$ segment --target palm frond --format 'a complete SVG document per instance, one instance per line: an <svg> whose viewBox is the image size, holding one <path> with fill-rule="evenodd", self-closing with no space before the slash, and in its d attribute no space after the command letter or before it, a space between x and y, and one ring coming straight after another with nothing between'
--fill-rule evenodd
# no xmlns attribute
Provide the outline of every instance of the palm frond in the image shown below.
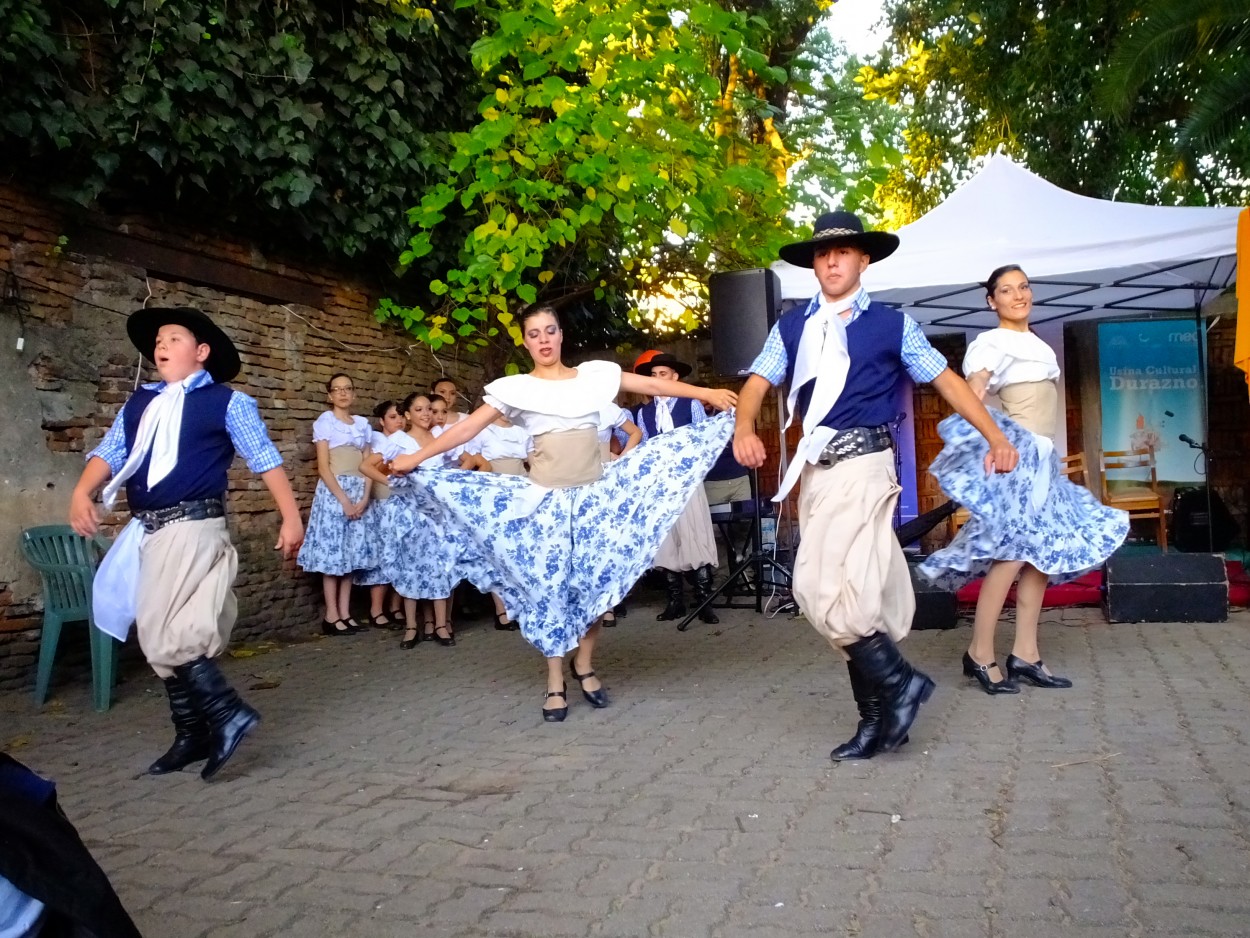
<svg viewBox="0 0 1250 938"><path fill-rule="evenodd" d="M1178 140L1178 148L1189 157L1212 153L1227 148L1227 144L1238 134L1250 134L1250 50L1229 64L1228 68L1204 87L1182 127Z"/></svg>

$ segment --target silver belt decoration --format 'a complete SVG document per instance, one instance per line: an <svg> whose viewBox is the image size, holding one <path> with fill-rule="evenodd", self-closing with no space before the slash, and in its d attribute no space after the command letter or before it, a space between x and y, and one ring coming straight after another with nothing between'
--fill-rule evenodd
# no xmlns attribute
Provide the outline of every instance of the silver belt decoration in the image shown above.
<svg viewBox="0 0 1250 938"><path fill-rule="evenodd" d="M224 517L224 504L221 499L211 498L199 500L186 501L161 509L132 511L132 516L138 520L147 534L152 534L163 527L173 523Z"/></svg>
<svg viewBox="0 0 1250 938"><path fill-rule="evenodd" d="M817 461L817 465L829 467L851 458L891 449L894 444L887 425L872 428L858 427L842 431L827 444Z"/></svg>

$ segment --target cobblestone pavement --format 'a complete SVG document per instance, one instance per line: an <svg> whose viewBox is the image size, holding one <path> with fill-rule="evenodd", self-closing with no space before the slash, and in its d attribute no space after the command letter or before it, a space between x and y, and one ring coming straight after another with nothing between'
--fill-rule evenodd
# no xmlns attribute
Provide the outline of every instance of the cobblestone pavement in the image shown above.
<svg viewBox="0 0 1250 938"><path fill-rule="evenodd" d="M901 753L835 766L826 754L853 730L854 709L843 664L802 620L766 619L740 610L683 634L654 621L655 608L636 606L604 642L596 666L614 698L612 707L596 712L572 689L568 722L549 726L539 719L542 661L517 635L474 624L452 649L429 643L401 653L391 632L312 641L225 661L226 672L263 712L266 721L212 784L192 772L158 779L137 774L170 740L167 710L156 679L133 671L108 714L92 713L86 681L58 687L56 700L37 713L26 694L0 695L0 744L58 782L63 804L147 936L232 936L679 936L1027 936L1250 935L1250 689L1250 614L1239 610L1226 625L1108 625L1096 609L1046 613L1045 658L1077 682L1073 691L1026 690L1017 697L991 699L959 674L969 629L915 633L904 650L940 683ZM1010 626L1004 626L999 654L1009 651Z"/></svg>

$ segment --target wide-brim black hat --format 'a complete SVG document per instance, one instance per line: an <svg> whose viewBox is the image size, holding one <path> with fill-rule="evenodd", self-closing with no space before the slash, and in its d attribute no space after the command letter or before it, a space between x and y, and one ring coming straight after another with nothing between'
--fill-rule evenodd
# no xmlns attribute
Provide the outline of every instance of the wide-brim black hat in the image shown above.
<svg viewBox="0 0 1250 938"><path fill-rule="evenodd" d="M238 350L228 336L201 311L188 307L146 307L138 310L129 316L126 325L129 338L145 358L154 363L154 352L158 330L163 326L172 324L183 326L193 333L199 343L209 344L211 352L204 366L216 383L223 383L235 378L241 369L241 360Z"/></svg>
<svg viewBox="0 0 1250 938"><path fill-rule="evenodd" d="M647 361L637 365L634 370L638 375L650 376L654 368L658 366L665 366L674 370L677 374L679 379L688 376L693 370L692 366L681 361L669 353L663 352L653 356Z"/></svg>
<svg viewBox="0 0 1250 938"><path fill-rule="evenodd" d="M853 245L867 254L871 263L882 260L894 252L899 245L899 238L890 232L865 231L861 220L854 213L839 211L821 215L815 222L813 235L810 239L784 246L778 251L781 259L796 266L812 268L815 252L818 248L836 245Z"/></svg>

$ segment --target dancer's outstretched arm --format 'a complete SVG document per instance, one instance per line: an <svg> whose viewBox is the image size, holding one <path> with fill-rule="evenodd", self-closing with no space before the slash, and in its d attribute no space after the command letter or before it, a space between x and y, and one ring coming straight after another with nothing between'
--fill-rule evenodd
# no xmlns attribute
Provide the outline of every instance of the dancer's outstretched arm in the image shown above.
<svg viewBox="0 0 1250 938"><path fill-rule="evenodd" d="M621 376L620 389L627 392L654 397L678 397L698 400L719 410L730 410L737 402L737 394L731 390L702 387L678 381L663 380L652 377L623 372Z"/></svg>
<svg viewBox="0 0 1250 938"><path fill-rule="evenodd" d="M421 448L416 454L404 454L397 457L389 464L393 474L401 475L410 472L428 458L448 451L471 440L480 433L491 423L500 416L500 411L489 405L482 405L471 414L447 429L429 445Z"/></svg>

